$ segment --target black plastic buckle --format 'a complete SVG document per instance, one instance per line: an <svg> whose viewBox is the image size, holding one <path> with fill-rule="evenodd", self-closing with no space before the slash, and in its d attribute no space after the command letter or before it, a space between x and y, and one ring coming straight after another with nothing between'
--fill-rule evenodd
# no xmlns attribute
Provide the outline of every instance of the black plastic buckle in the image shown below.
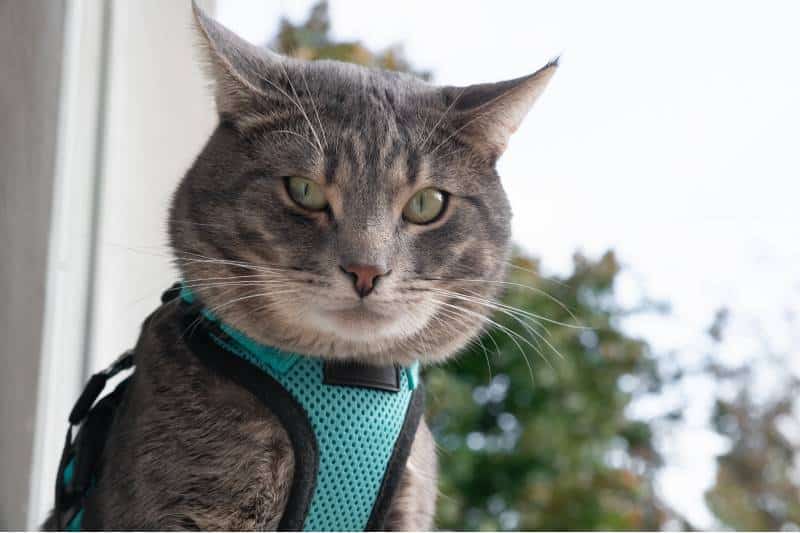
<svg viewBox="0 0 800 533"><path fill-rule="evenodd" d="M171 287L163 292L161 298L162 304L165 304L177 298L180 294L182 286L181 282L175 282Z"/></svg>
<svg viewBox="0 0 800 533"><path fill-rule="evenodd" d="M103 390L108 380L120 372L133 366L133 350L129 350L125 352L108 367L104 370L91 376L85 388L74 405L69 417L69 423L74 426L80 424L87 416L92 406Z"/></svg>

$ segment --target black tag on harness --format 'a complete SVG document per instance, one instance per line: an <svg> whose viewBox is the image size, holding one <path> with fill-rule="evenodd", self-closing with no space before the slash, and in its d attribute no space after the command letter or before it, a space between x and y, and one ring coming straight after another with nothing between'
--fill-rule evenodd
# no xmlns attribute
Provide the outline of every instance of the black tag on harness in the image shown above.
<svg viewBox="0 0 800 533"><path fill-rule="evenodd" d="M324 373L323 382L328 385L344 386L366 388L394 392L400 392L400 368L394 365L382 366L376 366L355 362L342 362L326 361L324 365Z"/></svg>

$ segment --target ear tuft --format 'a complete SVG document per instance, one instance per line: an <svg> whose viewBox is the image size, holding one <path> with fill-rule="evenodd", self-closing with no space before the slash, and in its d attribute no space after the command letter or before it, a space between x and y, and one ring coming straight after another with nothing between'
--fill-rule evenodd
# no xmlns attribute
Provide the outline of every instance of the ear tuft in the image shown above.
<svg viewBox="0 0 800 533"><path fill-rule="evenodd" d="M213 83L217 108L220 115L234 115L246 109L254 96L265 95L264 82L286 67L281 65L282 60L279 55L249 43L221 24L210 17L192 0L192 6L194 23L203 52L205 68L209 77Z"/></svg>
<svg viewBox="0 0 800 533"><path fill-rule="evenodd" d="M461 88L449 87L445 89L445 93L451 100L455 118L459 123L457 127L483 147L495 158L504 152L510 137L518 128L530 109L543 92L558 67L560 57L556 57L532 74L515 79L496 83L478 84Z"/></svg>

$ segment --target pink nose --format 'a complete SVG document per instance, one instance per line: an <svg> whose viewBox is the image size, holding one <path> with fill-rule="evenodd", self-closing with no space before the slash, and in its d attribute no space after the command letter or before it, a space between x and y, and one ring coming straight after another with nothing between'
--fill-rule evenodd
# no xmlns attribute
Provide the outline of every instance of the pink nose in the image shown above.
<svg viewBox="0 0 800 533"><path fill-rule="evenodd" d="M345 273L352 277L355 290L359 297L364 298L372 292L379 277L389 274L386 270L375 265L352 264L345 267L341 267Z"/></svg>

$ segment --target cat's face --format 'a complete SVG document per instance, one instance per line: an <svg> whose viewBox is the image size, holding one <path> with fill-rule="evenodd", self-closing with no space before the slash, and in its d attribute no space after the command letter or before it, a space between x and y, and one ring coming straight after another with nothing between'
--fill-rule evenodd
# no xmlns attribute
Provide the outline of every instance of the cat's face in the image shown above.
<svg viewBox="0 0 800 533"><path fill-rule="evenodd" d="M377 363L442 360L469 341L480 329L500 288L508 257L510 206L493 166L508 137L553 71L553 65L519 81L464 88L437 88L408 76L333 62L304 62L286 59L248 45L198 11L198 24L207 44L211 69L216 85L220 124L176 193L170 220L171 240L185 281L219 317L260 341L291 351L328 357L366 359Z"/></svg>

